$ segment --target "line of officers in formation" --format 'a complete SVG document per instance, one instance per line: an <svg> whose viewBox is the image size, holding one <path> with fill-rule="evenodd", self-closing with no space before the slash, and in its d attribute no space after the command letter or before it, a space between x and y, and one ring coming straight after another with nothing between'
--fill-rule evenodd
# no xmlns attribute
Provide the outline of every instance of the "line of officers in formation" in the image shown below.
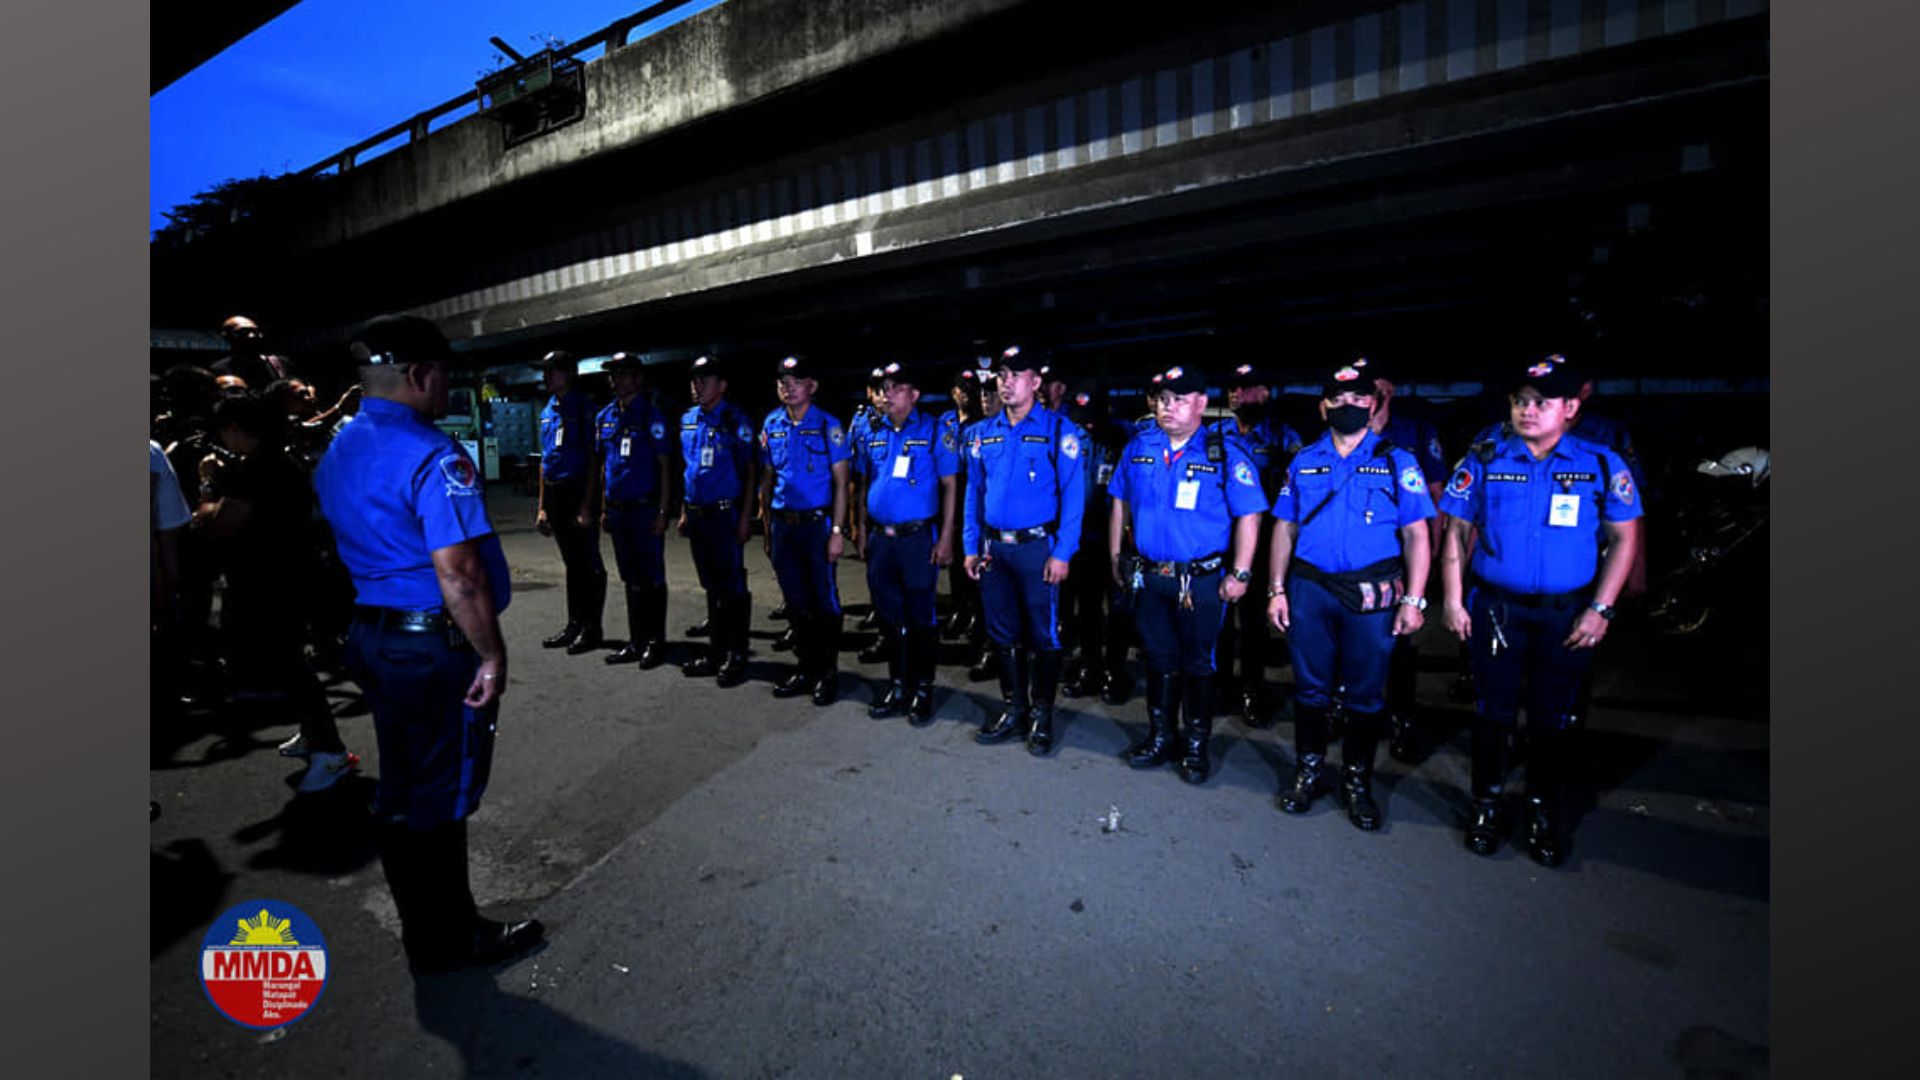
<svg viewBox="0 0 1920 1080"><path fill-rule="evenodd" d="M1451 469L1430 426L1386 413L1391 379L1362 358L1325 375L1319 410L1327 429L1310 444L1264 412L1268 378L1248 364L1227 376L1234 415L1207 424L1208 377L1184 364L1151 376L1148 419L1115 419L1099 386L1073 392L1049 357L1009 346L991 368L965 368L952 381L957 408L936 419L916 407L929 372L897 362L870 372L867 406L846 426L815 404L818 371L806 356L786 356L765 371L739 371L709 355L688 368L690 407L675 421L653 406L639 359L623 352L605 362L615 399L595 413L567 352L546 355L537 526L556 540L566 567L567 625L543 644L581 654L602 647L606 580L598 532L609 533L626 599L629 641L604 659L650 669L666 662L665 534L687 537L706 599L708 649L681 669L730 687L744 681L752 600L743 555L758 517L780 589L796 662L772 692L828 705L837 699L842 610L834 567L850 548L865 560L880 642L862 658L887 664L868 714L932 721L938 577L951 566L957 629L982 629L989 645L974 674L997 670L1002 703L973 736L982 745L1018 740L1042 758L1057 746L1056 703L1066 665L1062 623L1078 630L1080 652L1066 689L1124 702L1131 683L1123 661L1135 634L1146 672L1147 733L1122 755L1136 769L1171 765L1190 784L1207 779L1217 680L1240 657L1240 706L1251 723L1263 723L1267 626L1284 634L1294 674L1295 769L1278 805L1297 815L1331 792L1362 831L1382 823L1371 780L1379 741L1405 735L1387 709L1390 678L1410 697L1415 660L1409 639L1428 618L1428 583L1437 553L1444 624L1469 650L1479 714L1472 735L1470 850L1490 855L1514 830L1504 789L1520 707L1527 708L1524 846L1538 863L1557 866L1567 846L1559 803L1584 682L1638 551L1640 503L1631 464L1589 428L1576 435L1584 379L1559 355L1516 367L1509 383L1510 421L1485 430ZM780 405L758 423L728 400L729 384L741 378L775 379Z"/></svg>

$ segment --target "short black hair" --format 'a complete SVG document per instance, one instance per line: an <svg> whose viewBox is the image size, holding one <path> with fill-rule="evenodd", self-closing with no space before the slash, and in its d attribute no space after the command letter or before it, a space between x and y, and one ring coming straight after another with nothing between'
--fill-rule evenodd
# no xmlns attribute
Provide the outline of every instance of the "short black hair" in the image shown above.
<svg viewBox="0 0 1920 1080"><path fill-rule="evenodd" d="M237 427L243 432L267 444L278 445L283 442L286 431L286 419L277 402L266 396L250 393L220 400L213 408L211 430L217 433L229 426Z"/></svg>

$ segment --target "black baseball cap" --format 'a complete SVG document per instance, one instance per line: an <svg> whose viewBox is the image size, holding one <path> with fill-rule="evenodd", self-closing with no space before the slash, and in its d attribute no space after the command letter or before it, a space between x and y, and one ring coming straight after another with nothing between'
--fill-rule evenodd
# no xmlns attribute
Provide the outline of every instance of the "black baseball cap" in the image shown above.
<svg viewBox="0 0 1920 1080"><path fill-rule="evenodd" d="M707 355L702 355L691 362L689 366L689 377L698 378L710 376L724 379L728 378L728 372L725 366L719 358Z"/></svg>
<svg viewBox="0 0 1920 1080"><path fill-rule="evenodd" d="M602 371L610 374L627 372L638 373L643 370L644 365L640 357L624 351L615 353L602 363Z"/></svg>
<svg viewBox="0 0 1920 1080"><path fill-rule="evenodd" d="M1003 349L993 363L991 371L1007 370L1011 372L1032 371L1038 374L1047 369L1047 359L1040 351L1024 349L1021 345L1013 344Z"/></svg>
<svg viewBox="0 0 1920 1080"><path fill-rule="evenodd" d="M1208 385L1203 374L1196 369L1182 365L1175 365L1155 374L1151 380L1150 393L1167 392L1183 394L1205 391Z"/></svg>
<svg viewBox="0 0 1920 1080"><path fill-rule="evenodd" d="M452 351L446 338L435 323L422 317L407 315L382 315L371 320L363 326L349 345L349 351L357 365L364 366L400 365L427 362L446 362L452 360Z"/></svg>
<svg viewBox="0 0 1920 1080"><path fill-rule="evenodd" d="M776 377L791 377L797 379L817 379L815 367L807 357L796 354L790 354L779 360L776 366Z"/></svg>
<svg viewBox="0 0 1920 1080"><path fill-rule="evenodd" d="M1512 381L1511 391L1516 393L1523 387L1531 386L1544 398L1577 398L1585 377L1575 371L1562 355L1552 354L1528 366Z"/></svg>
<svg viewBox="0 0 1920 1080"><path fill-rule="evenodd" d="M1329 401L1335 400L1341 393L1352 393L1368 396L1378 395L1373 376L1363 366L1348 364L1329 374L1323 382L1322 399Z"/></svg>
<svg viewBox="0 0 1920 1080"><path fill-rule="evenodd" d="M877 389L890 382L899 385L918 387L916 377L913 370L902 362L895 360L872 370L870 384Z"/></svg>
<svg viewBox="0 0 1920 1080"><path fill-rule="evenodd" d="M544 355L537 366L545 370L549 370L556 367L564 367L577 370L577 358L570 352L566 350L553 350Z"/></svg>
<svg viewBox="0 0 1920 1080"><path fill-rule="evenodd" d="M1252 363L1242 363L1233 367L1227 377L1227 385L1231 388L1239 388L1270 385L1271 380L1266 371Z"/></svg>

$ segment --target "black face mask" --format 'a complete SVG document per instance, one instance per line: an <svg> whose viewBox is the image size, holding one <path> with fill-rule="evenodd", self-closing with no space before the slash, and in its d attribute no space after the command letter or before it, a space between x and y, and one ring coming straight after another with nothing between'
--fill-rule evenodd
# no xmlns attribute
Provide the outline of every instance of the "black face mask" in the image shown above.
<svg viewBox="0 0 1920 1080"><path fill-rule="evenodd" d="M1372 411L1366 407L1355 405L1341 405L1332 407L1327 410L1327 421L1332 430L1339 434L1346 435L1358 432L1368 424Z"/></svg>
<svg viewBox="0 0 1920 1080"><path fill-rule="evenodd" d="M1256 422L1265 417L1268 409L1268 402L1243 402L1233 410L1236 416L1250 423Z"/></svg>

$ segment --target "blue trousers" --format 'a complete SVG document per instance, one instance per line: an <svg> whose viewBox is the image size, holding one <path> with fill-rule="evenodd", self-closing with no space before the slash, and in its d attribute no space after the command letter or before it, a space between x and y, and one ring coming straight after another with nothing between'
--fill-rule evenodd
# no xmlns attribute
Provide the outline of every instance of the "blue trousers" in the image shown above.
<svg viewBox="0 0 1920 1080"><path fill-rule="evenodd" d="M738 508L702 513L690 508L687 514L687 533L699 581L703 589L713 595L739 595L748 592L744 562L743 548L738 539Z"/></svg>
<svg viewBox="0 0 1920 1080"><path fill-rule="evenodd" d="M349 630L346 660L372 711L381 768L375 795L375 820L421 829L465 819L476 810L489 781L498 712L497 704L479 712L466 706L463 699L479 665L479 657L469 646L451 647L442 634L399 632L356 619Z"/></svg>
<svg viewBox="0 0 1920 1080"><path fill-rule="evenodd" d="M1523 695L1529 726L1565 731L1577 723L1579 697L1593 660L1593 649L1573 649L1563 644L1586 605L1584 594L1557 604L1530 606L1478 587L1467 597L1472 626L1469 640L1480 715L1489 722L1509 729L1516 726Z"/></svg>
<svg viewBox="0 0 1920 1080"><path fill-rule="evenodd" d="M870 592L880 621L886 626L901 629L912 627L933 627L936 623L935 603L940 567L930 560L937 540L937 529L930 526L910 535L889 538L876 529L868 543L867 576Z"/></svg>
<svg viewBox="0 0 1920 1080"><path fill-rule="evenodd" d="M1190 579L1191 609L1181 605L1179 579L1149 573L1132 600L1135 624L1140 636L1142 654L1148 670L1160 674L1208 675L1215 671L1215 646L1224 625L1227 607L1219 597L1220 572Z"/></svg>
<svg viewBox="0 0 1920 1080"><path fill-rule="evenodd" d="M1361 614L1350 611L1326 587L1297 575L1289 575L1288 593L1292 623L1287 635L1295 674L1295 701L1310 708L1330 707L1336 689L1345 687L1340 696L1352 713L1374 714L1385 709L1385 684L1394 641L1392 630L1395 608Z"/></svg>
<svg viewBox="0 0 1920 1080"><path fill-rule="evenodd" d="M1038 652L1060 649L1057 624L1060 587L1043 582L1044 567L1051 550L1051 540L1045 538L1016 543L988 541L986 551L991 557L979 580L988 636L1003 649L1023 645Z"/></svg>
<svg viewBox="0 0 1920 1080"><path fill-rule="evenodd" d="M831 532L831 521L824 515L819 518L790 523L774 518L770 524L773 567L791 619L838 616L841 610L837 589L836 563L828 561L826 549Z"/></svg>
<svg viewBox="0 0 1920 1080"><path fill-rule="evenodd" d="M648 503L635 506L617 507L609 503L606 512L606 526L614 549L616 564L621 580L628 586L658 586L665 584L664 536L654 535L653 528L658 512L658 504Z"/></svg>

